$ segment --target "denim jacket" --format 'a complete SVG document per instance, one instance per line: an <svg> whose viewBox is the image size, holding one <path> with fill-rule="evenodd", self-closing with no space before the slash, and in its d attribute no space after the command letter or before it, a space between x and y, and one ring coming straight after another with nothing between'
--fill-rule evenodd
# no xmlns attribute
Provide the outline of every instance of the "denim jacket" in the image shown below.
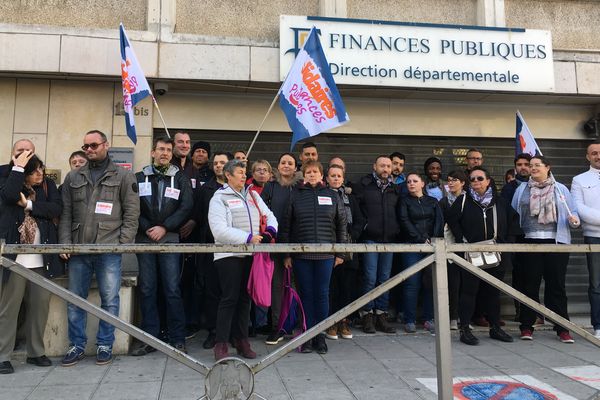
<svg viewBox="0 0 600 400"><path fill-rule="evenodd" d="M571 236L570 229L571 227L575 228L580 225L571 226L568 220L569 214L564 202L566 202L571 213L579 218L575 204L566 186L556 181L554 194L555 198L555 202L557 209L557 222L556 243L571 244ZM517 188L513 197L512 206L518 213L520 208L519 205L524 191L527 186L527 183L522 183ZM522 217L520 214L520 225L522 226ZM561 200L561 195L564 196L564 201Z"/></svg>

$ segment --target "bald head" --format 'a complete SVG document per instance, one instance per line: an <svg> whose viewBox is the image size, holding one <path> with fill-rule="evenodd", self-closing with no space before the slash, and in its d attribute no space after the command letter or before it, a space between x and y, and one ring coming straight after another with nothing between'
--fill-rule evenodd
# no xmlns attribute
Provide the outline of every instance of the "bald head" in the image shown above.
<svg viewBox="0 0 600 400"><path fill-rule="evenodd" d="M14 143L12 150L12 155L15 156L21 153L26 150L29 150L33 152L31 153L35 153L35 146L33 142L31 140L27 139L21 139Z"/></svg>

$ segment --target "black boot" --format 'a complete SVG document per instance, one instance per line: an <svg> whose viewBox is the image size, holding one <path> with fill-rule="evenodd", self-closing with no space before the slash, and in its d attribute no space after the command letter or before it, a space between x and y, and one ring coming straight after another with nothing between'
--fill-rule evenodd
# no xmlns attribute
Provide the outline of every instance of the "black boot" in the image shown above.
<svg viewBox="0 0 600 400"><path fill-rule="evenodd" d="M328 348L326 343L325 336L323 333L321 333L313 339L313 341L312 345L314 350L319 354L325 354L328 352Z"/></svg>
<svg viewBox="0 0 600 400"><path fill-rule="evenodd" d="M498 326L492 326L489 331L489 334L490 338L504 342L513 342L513 338Z"/></svg>
<svg viewBox="0 0 600 400"><path fill-rule="evenodd" d="M460 341L468 345L474 346L479 344L479 340L473 335L471 329L467 326L465 327L461 327L460 332Z"/></svg>
<svg viewBox="0 0 600 400"><path fill-rule="evenodd" d="M208 336L207 337L203 343L202 346L204 349L210 349L214 348L215 344L216 336L216 332L213 330L209 330Z"/></svg>

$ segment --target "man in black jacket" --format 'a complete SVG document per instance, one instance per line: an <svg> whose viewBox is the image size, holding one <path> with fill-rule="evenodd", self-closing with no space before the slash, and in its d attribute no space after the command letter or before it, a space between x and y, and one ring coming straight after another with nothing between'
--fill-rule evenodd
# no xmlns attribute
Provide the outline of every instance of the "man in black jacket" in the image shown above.
<svg viewBox="0 0 600 400"><path fill-rule="evenodd" d="M216 335L216 314L220 297L220 288L217 273L214 267L213 254L211 253L199 254L199 261L201 280L204 285L202 307L202 314L204 318L205 325L208 331L208 335L203 344L203 348L210 349L214 347ZM208 223L208 213L210 200L216 191L223 187L225 183L225 176L223 170L226 163L233 158L232 154L224 152L215 152L213 158L213 171L215 176L201 187L198 193L197 206L195 209L195 217L200 223L200 243L214 243L214 239L210 230Z"/></svg>
<svg viewBox="0 0 600 400"><path fill-rule="evenodd" d="M193 207L192 189L188 178L175 166L170 164L173 148L173 140L169 138L159 138L155 140L151 154L153 163L136 174L140 199L140 208L139 229L135 242L148 243L179 243L179 227L188 219ZM185 352L185 317L179 284L182 262L180 253L138 253L137 257L139 262L139 286L141 294L142 329L155 337L159 336L160 327L157 296L164 295L169 339L174 347ZM132 355L141 356L154 351L155 349L143 343L133 350ZM158 287L162 287L164 293L158 294Z"/></svg>
<svg viewBox="0 0 600 400"><path fill-rule="evenodd" d="M388 155L380 155L373 165L373 173L362 178L355 187L361 210L367 221L365 229L361 237L365 243L392 243L397 241L399 236L399 220L397 214L397 210L400 198L400 190L391 180L392 161ZM393 258L393 253L365 253L363 259L363 293L367 293L390 278ZM387 323L387 314L389 303L389 292L386 292L376 299L366 304L360 313L363 320L363 332L368 333L374 333L378 330L388 333L394 333L395 329Z"/></svg>

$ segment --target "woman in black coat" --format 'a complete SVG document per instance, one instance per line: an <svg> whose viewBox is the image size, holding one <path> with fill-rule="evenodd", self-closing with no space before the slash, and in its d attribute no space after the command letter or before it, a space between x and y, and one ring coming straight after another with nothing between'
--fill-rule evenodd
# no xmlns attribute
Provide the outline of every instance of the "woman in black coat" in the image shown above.
<svg viewBox="0 0 600 400"><path fill-rule="evenodd" d="M289 205L289 200L293 189L301 178L296 174L297 168L297 162L295 156L290 153L284 153L280 155L277 165L277 169L274 174L275 180L266 183L261 193L261 197L267 206L271 209L278 221L283 221ZM274 269L272 281L271 332L265 341L266 345L275 345L284 339L285 332L277 330L278 326L281 309L281 305L283 289L284 275L283 255L280 253L272 253L271 256L274 262Z"/></svg>
<svg viewBox="0 0 600 400"><path fill-rule="evenodd" d="M62 210L61 198L54 182L44 177L43 162L30 151L26 151L12 158L8 175L0 178L0 238L11 244L57 244L57 232L55 221L61 214ZM0 373L5 374L14 372L10 359L15 343L18 313L22 302L26 301L28 305L25 325L27 341L27 362L39 366L50 366L51 362L45 355L44 343L43 339L48 313L50 293L17 274L4 269L2 275L2 287L0 291L0 363ZM24 254L16 256L7 256L23 266L48 277L59 275L63 269L57 255Z"/></svg>
<svg viewBox="0 0 600 400"><path fill-rule="evenodd" d="M402 198L400 202L399 216L402 236L405 242L419 244L430 243L432 238L443 236L443 219L441 210L435 198L424 194L425 183L422 177L417 173L409 173L406 179L407 187L409 195ZM402 297L403 315L405 331L410 333L415 332L416 312L420 288L423 280L428 284L424 285L423 310L424 328L434 334L435 330L433 311L433 298L430 272L424 274L420 272L413 275L403 282L402 289ZM427 254L421 253L403 253L403 266L405 270L419 261Z"/></svg>
<svg viewBox="0 0 600 400"><path fill-rule="evenodd" d="M349 242L357 242L364 228L366 221L361 211L356 199L349 188L344 185L345 179L345 171L343 166L335 164L329 166L326 179L328 187L336 192L344 206L344 210L347 223L347 233ZM336 267L333 271L330 286L330 314L335 313L353 301L358 297L357 288L359 266L358 259L358 254L348 254L343 264ZM326 337L335 341L340 336L345 339L352 339L353 335L349 327L349 322L346 318L333 325L326 330Z"/></svg>
<svg viewBox="0 0 600 400"><path fill-rule="evenodd" d="M481 167L475 167L470 172L469 178L470 184L465 194L455 200L447 214L447 222L457 242L463 242L474 243L495 238L498 243L509 243L513 241L514 236L520 233L517 213L512 208L505 199L499 197L491 184L490 176L487 170ZM476 277L464 269L461 269L461 290L459 299L460 341L469 345L477 345L480 341L472 334L469 324L474 312L478 289L482 284L482 291L483 306L490 324L489 334L491 338L506 342L512 342L513 338L500 328L500 298L499 290ZM504 275L505 256L499 266L487 269L486 272L501 280ZM497 231L494 233L494 208L498 219L496 221Z"/></svg>
<svg viewBox="0 0 600 400"><path fill-rule="evenodd" d="M287 212L283 220L279 235L280 243L345 243L347 239L347 224L343 203L336 192L326 187L323 183L323 167L319 162L311 160L303 164L302 169L304 180L295 187L291 196ZM342 255L315 253L302 253L294 255L293 262L291 257L285 257L284 264L287 269L293 266L294 273L305 313L307 328L311 328L319 322L327 317L329 312L329 290L330 280L333 268L343 262ZM311 352L313 348L321 354L328 352L324 334L319 334L311 344L306 343L302 348L302 352Z"/></svg>

